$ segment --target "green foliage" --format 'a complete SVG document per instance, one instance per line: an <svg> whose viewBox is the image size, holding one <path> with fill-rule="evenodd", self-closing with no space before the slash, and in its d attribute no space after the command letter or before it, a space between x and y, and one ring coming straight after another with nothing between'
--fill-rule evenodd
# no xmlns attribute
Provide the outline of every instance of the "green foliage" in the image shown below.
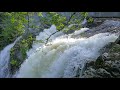
<svg viewBox="0 0 120 90"><path fill-rule="evenodd" d="M56 25L57 30L59 31L64 30L62 31L68 32L70 30L79 30L81 27L81 22L85 17L88 21L88 23L92 23L93 22L93 18L89 17L88 13L86 12L75 12L71 13L69 18L66 18L68 17L57 12L46 12L44 16L43 12L5 12L0 15L1 19L0 30L0 50L7 45L11 43L19 36L26 32L27 34L29 31L28 27L29 28L33 28L35 31L35 28L39 29L39 28L43 29L45 28L49 28L52 24ZM40 22L42 23L40 27L34 24L30 24L30 22L34 21L34 18L33 17L35 14L39 16L40 18ZM69 27L68 26L72 24L74 24L73 26Z"/></svg>
<svg viewBox="0 0 120 90"><path fill-rule="evenodd" d="M32 12L6 12L2 13L0 20L1 18L0 30L1 28L0 33L0 44L1 42L0 46L0 50L7 45L11 43L19 36L20 36L25 33L26 30L27 34L29 32L27 28L30 28L30 22L33 21L33 17L32 16L36 13ZM31 25L32 28L36 28L38 27L34 26ZM40 14L42 15L41 11L39 14L40 17ZM29 19L27 18L28 16L29 18ZM28 25L29 27L27 27Z"/></svg>
<svg viewBox="0 0 120 90"><path fill-rule="evenodd" d="M23 34L25 30L23 29L25 28L24 24L27 22L25 18L26 13L24 12L9 12L11 13L6 12L4 13L3 14L3 18L1 19L2 21L1 22L1 26L0 26L2 29L1 33L0 34L0 40L2 44L0 46L1 49L5 46L9 44L10 43L11 43L19 36Z"/></svg>
<svg viewBox="0 0 120 90"><path fill-rule="evenodd" d="M40 22L43 24L50 25L54 24L56 26L57 30L61 30L64 26L64 22L66 21L66 17L63 16L55 12L48 12L47 11L46 16L42 16L42 18L40 18Z"/></svg>
<svg viewBox="0 0 120 90"><path fill-rule="evenodd" d="M29 35L24 38L23 38L11 49L10 54L10 64L12 73L14 73L14 70L18 69L23 61L24 61L26 57L26 53L32 46L32 42L36 39L34 38L33 38L32 34L29 34ZM20 58L18 58L18 55L20 55Z"/></svg>
<svg viewBox="0 0 120 90"><path fill-rule="evenodd" d="M26 56L26 52L28 49L28 44L26 40L22 40L21 44L20 45L20 52L22 53L22 57L25 58Z"/></svg>
<svg viewBox="0 0 120 90"><path fill-rule="evenodd" d="M81 13L80 12L81 16L82 21L85 17L86 18L88 23L93 23L94 19L93 21L93 18L88 15L88 12L82 12Z"/></svg>
<svg viewBox="0 0 120 90"><path fill-rule="evenodd" d="M16 68L20 65L20 64L16 58L15 57L15 50L18 48L12 48L10 51L10 63L11 69Z"/></svg>
<svg viewBox="0 0 120 90"><path fill-rule="evenodd" d="M57 33L58 31L69 32L71 30L72 31L76 30L80 30L81 26L81 23L84 19L85 17L87 19L88 23L92 23L93 22L93 18L91 16L90 18L87 12L82 12L78 13L80 12L75 12L71 13L70 17L68 19L68 16L65 16L56 12L46 12L45 15L41 15L41 12L40 14L41 18L40 19L41 24L42 22L41 26L46 26L43 28L48 28L52 25L54 24L55 25L57 30L58 30ZM46 44L47 43L50 37L45 40L47 40ZM55 34L54 32L53 34L49 35L51 36ZM70 26L71 25L73 26Z"/></svg>
<svg viewBox="0 0 120 90"><path fill-rule="evenodd" d="M19 64L17 60L11 60L10 64L15 67L17 67Z"/></svg>
<svg viewBox="0 0 120 90"><path fill-rule="evenodd" d="M44 16L43 15L41 19L40 17L40 22L44 24L49 25L49 26L53 24L55 25L58 31L62 31L60 30L67 31L72 29L76 29L75 30L82 27L80 25L81 21L81 18L77 19L79 18L76 18L75 14L77 13L72 13L70 18L68 19L67 20L67 16L65 16L56 12L47 12ZM73 26L69 28L68 26L72 24L77 24L77 26Z"/></svg>
<svg viewBox="0 0 120 90"><path fill-rule="evenodd" d="M93 23L94 19L91 17L89 17L87 21L89 22L87 23Z"/></svg>
<svg viewBox="0 0 120 90"><path fill-rule="evenodd" d="M42 12L38 12L37 14L38 16L42 16L43 18Z"/></svg>
<svg viewBox="0 0 120 90"><path fill-rule="evenodd" d="M22 53L23 61L26 57L26 53L28 49L29 50L31 47L32 43L35 39L36 38L32 38L34 37L30 34L27 38L23 39L20 44L20 52Z"/></svg>
<svg viewBox="0 0 120 90"><path fill-rule="evenodd" d="M88 13L86 12L82 12L80 13L83 19L88 17Z"/></svg>

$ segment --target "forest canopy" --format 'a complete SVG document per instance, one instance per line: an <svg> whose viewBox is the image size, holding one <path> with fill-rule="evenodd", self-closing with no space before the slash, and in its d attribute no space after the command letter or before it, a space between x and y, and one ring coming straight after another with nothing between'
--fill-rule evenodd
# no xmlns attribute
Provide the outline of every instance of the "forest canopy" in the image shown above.
<svg viewBox="0 0 120 90"><path fill-rule="evenodd" d="M1 12L0 15L0 44L1 42L0 46L0 50L4 49L2 48L9 44L13 42L18 36L24 35L28 36L30 35L34 36L34 33L32 32L39 32L45 29L45 28L49 28L50 26L54 24L56 27L58 31L62 31L66 32L70 30L74 30L73 29L77 30L81 28L81 22L86 18L88 22L92 22L94 20L90 17L89 17L87 12L69 12L69 15L65 15L59 12ZM35 23L36 21L36 19L38 23L39 21L39 25Z"/></svg>

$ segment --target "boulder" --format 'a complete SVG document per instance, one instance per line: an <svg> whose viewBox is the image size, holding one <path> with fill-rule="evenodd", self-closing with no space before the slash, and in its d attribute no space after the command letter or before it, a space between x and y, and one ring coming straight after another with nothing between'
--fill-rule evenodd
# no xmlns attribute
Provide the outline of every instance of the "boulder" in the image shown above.
<svg viewBox="0 0 120 90"><path fill-rule="evenodd" d="M120 35L120 21L109 20L105 20L104 22L96 27L91 28L91 29L80 36L85 37L90 37L96 34L101 33L108 33L106 32L113 33L119 33Z"/></svg>
<svg viewBox="0 0 120 90"><path fill-rule="evenodd" d="M112 48L110 48L108 52L105 52L96 59L98 60L94 61L88 62L86 66L86 70L84 72L82 77L85 78L120 78L120 46L119 44L115 44Z"/></svg>

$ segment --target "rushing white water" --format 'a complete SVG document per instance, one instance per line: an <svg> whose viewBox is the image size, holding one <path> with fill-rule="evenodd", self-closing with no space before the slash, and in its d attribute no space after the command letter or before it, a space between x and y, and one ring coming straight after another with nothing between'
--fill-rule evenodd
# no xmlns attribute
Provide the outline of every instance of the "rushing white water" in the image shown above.
<svg viewBox="0 0 120 90"><path fill-rule="evenodd" d="M103 47L110 42L113 42L119 37L114 34L104 33L99 33L101 34L97 34L89 38L75 38L67 37L64 35L55 39L54 38L52 42L49 43L51 44L47 46L43 45L42 46L38 44L39 45L35 45L36 47L36 48L29 51L32 53L29 53L28 57L22 65L16 76L18 78L62 78L60 77L67 78L75 77L79 72L81 77L83 71L82 71L86 62L91 60L95 60L99 55L99 50ZM37 36L37 38L38 40L38 37L42 37L40 39L43 37L41 36ZM73 35L75 34L78 35L76 31ZM44 35L44 33L43 33L39 35ZM37 48L38 48L39 49L35 50ZM80 33L79 30L78 33ZM85 30L86 32L86 29Z"/></svg>
<svg viewBox="0 0 120 90"><path fill-rule="evenodd" d="M39 33L39 34L40 35L36 36L36 40L41 40L45 42L46 42L46 39L53 33L57 31L55 25L53 25L48 29L44 29L44 31ZM34 52L37 50L39 50L38 46L39 47L41 47L45 44L43 43L33 43L32 48L33 49L30 49L27 53L28 57L29 56ZM54 40L55 38L60 36L63 35L63 32L59 32L51 36L49 40Z"/></svg>
<svg viewBox="0 0 120 90"><path fill-rule="evenodd" d="M22 37L18 37L13 43L6 46L0 53L0 78L6 78L10 77L9 67L10 53L11 48L15 45L15 43Z"/></svg>

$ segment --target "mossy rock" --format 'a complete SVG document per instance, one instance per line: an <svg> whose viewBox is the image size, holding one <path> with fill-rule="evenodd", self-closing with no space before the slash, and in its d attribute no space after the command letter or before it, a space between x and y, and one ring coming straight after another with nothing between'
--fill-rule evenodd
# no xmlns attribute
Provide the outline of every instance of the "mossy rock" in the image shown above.
<svg viewBox="0 0 120 90"><path fill-rule="evenodd" d="M117 52L120 52L120 45L119 44L115 44L110 50L110 53L115 52L113 53Z"/></svg>
<svg viewBox="0 0 120 90"><path fill-rule="evenodd" d="M89 62L87 65L87 70L86 68L85 72L86 77L99 78L119 78L120 76L120 56L119 47L120 45L116 45L112 47L108 53L109 54L105 56L107 57L103 56L105 55L103 54L98 57L96 61ZM94 69L94 72L92 72L90 68ZM86 72L89 72L88 75Z"/></svg>
<svg viewBox="0 0 120 90"><path fill-rule="evenodd" d="M86 67L94 66L95 65L95 61L91 61L86 63Z"/></svg>
<svg viewBox="0 0 120 90"><path fill-rule="evenodd" d="M21 64L23 63L27 56L26 51L27 53L27 49L28 51L32 46L32 44L35 39L35 38L31 36L33 35L28 35L28 36L25 37L25 36L18 41L11 50L10 53L10 61L11 73L13 74L19 69Z"/></svg>
<svg viewBox="0 0 120 90"><path fill-rule="evenodd" d="M96 68L100 68L104 67L104 61L102 57L103 56L99 56L95 62L94 66L92 67Z"/></svg>

